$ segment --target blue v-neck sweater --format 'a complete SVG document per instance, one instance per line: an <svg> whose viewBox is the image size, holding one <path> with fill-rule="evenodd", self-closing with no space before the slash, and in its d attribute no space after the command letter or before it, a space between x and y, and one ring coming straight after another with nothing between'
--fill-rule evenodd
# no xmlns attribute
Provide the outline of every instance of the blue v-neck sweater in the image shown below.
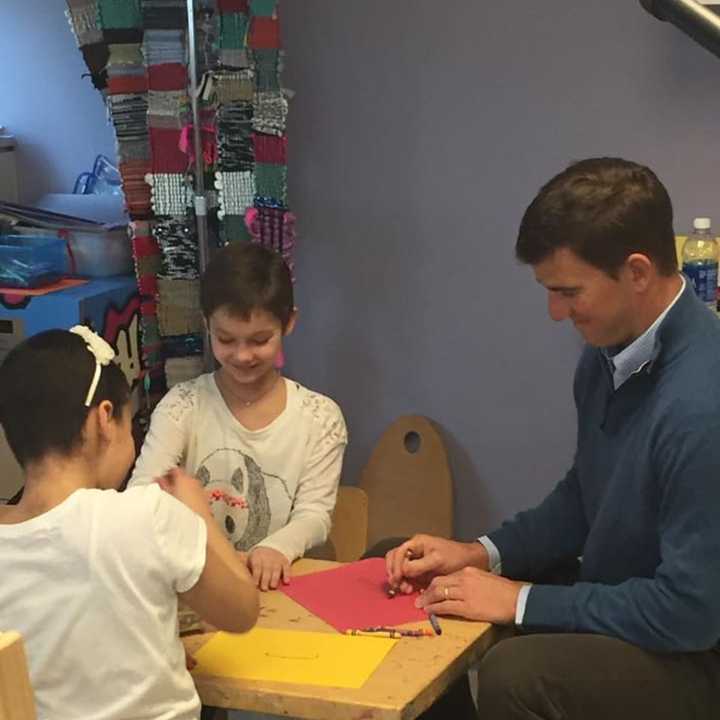
<svg viewBox="0 0 720 720"><path fill-rule="evenodd" d="M655 651L694 651L712 648L720 639L720 322L695 296L690 283L657 330L652 361L615 391L607 362L598 348L585 348L575 375L574 392L578 418L578 439L574 464L566 476L537 508L520 514L489 535L502 557L504 575L520 579L533 576L565 559L583 557L579 582L571 586L534 585L529 592L523 624L537 629L606 634Z"/></svg>

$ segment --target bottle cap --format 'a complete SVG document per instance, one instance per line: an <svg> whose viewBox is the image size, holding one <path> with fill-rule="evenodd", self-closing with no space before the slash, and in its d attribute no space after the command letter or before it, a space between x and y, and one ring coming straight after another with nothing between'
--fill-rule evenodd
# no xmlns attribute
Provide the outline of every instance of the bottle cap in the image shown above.
<svg viewBox="0 0 720 720"><path fill-rule="evenodd" d="M693 228L696 230L709 230L711 226L711 219L706 217L700 217L693 220Z"/></svg>

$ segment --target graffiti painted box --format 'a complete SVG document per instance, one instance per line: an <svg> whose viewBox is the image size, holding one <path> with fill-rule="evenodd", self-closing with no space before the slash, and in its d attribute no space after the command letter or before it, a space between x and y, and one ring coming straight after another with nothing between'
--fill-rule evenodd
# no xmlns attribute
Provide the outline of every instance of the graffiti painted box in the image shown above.
<svg viewBox="0 0 720 720"><path fill-rule="evenodd" d="M53 328L69 328L76 324L86 324L105 338L115 349L119 364L131 384L135 383L141 372L139 334L140 300L134 276L121 276L111 278L95 279L83 284L38 296L0 293L0 362L11 347L28 337L41 331Z"/></svg>

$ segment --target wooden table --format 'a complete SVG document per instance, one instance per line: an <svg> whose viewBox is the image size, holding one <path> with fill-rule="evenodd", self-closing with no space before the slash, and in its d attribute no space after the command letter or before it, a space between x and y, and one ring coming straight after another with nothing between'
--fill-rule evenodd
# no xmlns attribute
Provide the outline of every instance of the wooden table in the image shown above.
<svg viewBox="0 0 720 720"><path fill-rule="evenodd" d="M434 638L403 638L397 643L362 688L350 689L265 681L240 680L213 676L193 675L202 703L218 707L250 710L313 720L412 720L425 710L498 639L495 631L489 624L441 618L442 635ZM326 632L338 632L281 592L262 593L259 627ZM338 563L316 560L301 560L292 566L295 575L336 567ZM210 638L209 634L184 637L185 647L191 654ZM410 623L402 627L428 627L428 623Z"/></svg>

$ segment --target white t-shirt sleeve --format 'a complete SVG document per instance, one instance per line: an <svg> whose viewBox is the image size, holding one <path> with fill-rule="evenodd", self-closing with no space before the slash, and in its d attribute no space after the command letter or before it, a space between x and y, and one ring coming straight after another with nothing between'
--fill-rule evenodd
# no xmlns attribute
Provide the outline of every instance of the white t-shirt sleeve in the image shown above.
<svg viewBox="0 0 720 720"><path fill-rule="evenodd" d="M260 542L258 546L273 548L284 554L291 562L300 557L310 548L321 544L326 540L331 526L332 513L335 505L345 449L347 445L347 430L340 407L329 398L322 398L323 405L305 465L300 475L288 523Z"/></svg>
<svg viewBox="0 0 720 720"><path fill-rule="evenodd" d="M192 382L178 385L171 389L159 403L152 414L150 426L129 482L129 486L149 484L172 468L182 464L186 455L189 439L191 423L197 396Z"/></svg>
<svg viewBox="0 0 720 720"><path fill-rule="evenodd" d="M156 485L157 491L152 499L154 503L152 517L153 532L162 568L175 591L179 593L186 592L196 584L205 566L207 545L207 526L205 520Z"/></svg>

